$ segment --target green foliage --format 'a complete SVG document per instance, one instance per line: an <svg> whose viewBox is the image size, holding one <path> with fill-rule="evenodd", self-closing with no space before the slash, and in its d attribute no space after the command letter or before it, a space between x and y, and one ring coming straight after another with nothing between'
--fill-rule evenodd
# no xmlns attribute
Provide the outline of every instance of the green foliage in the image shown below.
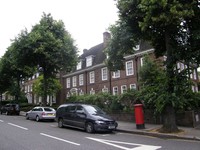
<svg viewBox="0 0 200 150"><path fill-rule="evenodd" d="M144 63L139 72L140 82L141 87L139 96L144 102L146 108L154 109L155 110L159 112L162 111L166 101L163 101L164 96L166 95L165 92L166 77L163 70L162 70L160 66L148 57L146 56L144 59Z"/></svg>
<svg viewBox="0 0 200 150"><path fill-rule="evenodd" d="M140 73L139 71L141 89L140 91L139 98L143 100L144 100L145 106L147 108L153 109L157 113L162 113L166 105L171 105L177 110L183 110L194 109L200 106L199 104L198 106L198 99L199 99L196 93L192 92L191 88L192 84L192 83L189 79L188 81L187 71L182 71L178 74L178 69L176 75L173 80L174 84L176 85L175 88L174 93L168 94L166 91L166 85L167 79L165 74L165 70L164 70L159 66L157 62L155 62L148 57L145 57L144 61L144 65L141 68Z"/></svg>
<svg viewBox="0 0 200 150"><path fill-rule="evenodd" d="M49 95L53 95L57 93L61 88L61 86L60 82L56 79L52 78L48 78L47 81L47 89L46 94ZM39 96L44 96L45 92L44 94L44 78L42 74L41 76L40 76L34 81L33 86L33 92Z"/></svg>
<svg viewBox="0 0 200 150"><path fill-rule="evenodd" d="M128 89L128 91L119 96L120 103L123 107L123 110L128 112L133 111L134 107L134 104L138 103L142 103L142 102L139 98L138 91L133 89Z"/></svg>
<svg viewBox="0 0 200 150"><path fill-rule="evenodd" d="M130 28L128 28L124 22L119 22L115 25L113 25L109 28L112 35L112 39L105 50L109 57L107 58L106 63L109 69L113 71L120 70L124 69L124 55L128 54L126 53L132 54L130 53L134 53L134 51L132 47L137 44L139 40L137 36L137 39L136 37L134 38L132 33L130 32ZM119 50L120 48L120 52Z"/></svg>
<svg viewBox="0 0 200 150"><path fill-rule="evenodd" d="M74 41L71 37L71 36L65 29L64 23L62 21L58 21L54 20L52 16L50 14L46 14L44 13L39 23L34 26L29 35L29 48L32 54L31 58L36 62L36 67L37 65L42 68L42 73L46 76L52 77L53 76L57 73L62 70L66 71L70 71L76 64L77 58L77 49L74 45Z"/></svg>
<svg viewBox="0 0 200 150"><path fill-rule="evenodd" d="M134 106L133 106L136 101L137 103L137 95L138 91L134 90L128 90L127 93L125 93L121 95L112 95L108 93L100 93L93 95L88 95L74 96L68 97L70 98L65 101L68 102L77 102L89 104L96 105L103 109L105 112L114 113L129 112L133 112Z"/></svg>
<svg viewBox="0 0 200 150"><path fill-rule="evenodd" d="M0 76L2 80L0 80L2 87L0 85L0 91L4 92L12 88L11 93L14 93L17 100L20 95L20 83L22 79L26 79L34 74L39 71L44 76L43 99L43 103L46 104L46 98L48 93L54 93L55 89L53 89L53 86L46 82L49 82L55 83L50 79L55 77L58 72L65 71L69 71L76 65L77 59L77 49L71 36L66 30L63 22L54 20L50 14L47 15L44 13L39 23L35 25L29 33L27 30L22 31L13 41L13 42L1 60L0 71ZM13 83L16 83L16 86L13 86ZM46 88L50 87L50 89Z"/></svg>
<svg viewBox="0 0 200 150"><path fill-rule="evenodd" d="M137 36L141 40L149 42L155 50L154 52L157 57L165 55L167 56L166 63L166 78L164 84L164 88L159 87L166 93L160 94L159 102L158 105L163 107L159 107L158 110L160 111L164 110L164 115L167 114L165 117L164 122L165 129L173 130L177 130L175 119L174 109L179 105L179 99L182 99L178 93L177 82L177 75L175 71L176 62L181 61L187 64L193 63L198 64L200 63L200 53L199 49L200 37L200 23L200 4L199 0L190 0L184 1L170 0L172 1L166 0L117 0L117 5L119 12L118 30L129 29L128 32L132 32L127 35L133 34L131 36L137 39ZM125 51L119 47L115 47L115 53L122 55L129 54L132 47L130 47ZM115 58L113 53L109 53L110 55L109 57L114 60L108 60L111 62L119 62L115 59L121 58L119 56ZM159 97L154 93L150 93L150 97ZM152 85L154 90L155 91L160 90L156 87ZM134 40L130 37L127 42L128 43ZM152 92L152 88L148 87L149 92ZM111 42L116 40L115 35ZM168 120L171 120L171 127L169 124ZM123 44L120 40L119 44ZM171 112L167 112L168 108ZM170 119L171 116L174 119ZM132 46L131 44L128 46Z"/></svg>

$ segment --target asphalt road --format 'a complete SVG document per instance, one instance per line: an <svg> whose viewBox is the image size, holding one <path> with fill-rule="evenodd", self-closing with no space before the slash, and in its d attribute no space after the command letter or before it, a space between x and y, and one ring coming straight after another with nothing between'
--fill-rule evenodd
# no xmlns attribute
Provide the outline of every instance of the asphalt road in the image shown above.
<svg viewBox="0 0 200 150"><path fill-rule="evenodd" d="M121 150L158 150L199 150L200 142L196 141L192 141L169 139L161 139L153 137L138 135L117 132L111 133L100 133L90 134L83 131L69 128L58 128L56 122L50 122L46 121L42 122L38 122L31 120L27 120L22 116L12 116L0 115L0 150Z"/></svg>

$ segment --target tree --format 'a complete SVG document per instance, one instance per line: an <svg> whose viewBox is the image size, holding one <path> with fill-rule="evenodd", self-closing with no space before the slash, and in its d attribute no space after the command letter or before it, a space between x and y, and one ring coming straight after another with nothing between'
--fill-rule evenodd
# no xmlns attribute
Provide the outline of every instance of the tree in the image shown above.
<svg viewBox="0 0 200 150"><path fill-rule="evenodd" d="M62 21L58 21L54 20L52 16L49 14L47 15L44 13L41 20L40 19L40 23L35 25L31 31L28 36L28 42L27 47L21 50L26 52L25 58L34 63L33 65L38 67L38 71L40 71L42 75L43 73L44 82L43 80L44 85L43 90L44 90L43 99L43 104L46 105L46 101L48 88L48 79L53 78L54 78L56 74L61 72L62 71L70 71L76 63L77 61L77 49L71 36L65 29L64 23Z"/></svg>
<svg viewBox="0 0 200 150"><path fill-rule="evenodd" d="M147 56L145 56L144 61L144 63L139 72L140 81L140 87L139 95L140 99L144 100L145 106L147 108L153 109L156 115L158 113L162 113L167 101L163 101L163 99L166 99L168 95L166 95L166 86L167 80L164 68L162 62L154 59L154 60ZM198 107L198 105L195 101L194 94L192 91L191 87L192 83L190 80L188 80L187 72L183 71L181 74L183 75L181 76L179 75L174 82L176 86L175 89L172 102L176 110L187 110L189 106L190 108L193 107L193 108Z"/></svg>
<svg viewBox="0 0 200 150"><path fill-rule="evenodd" d="M4 76L3 80L5 80L2 82L7 82L6 88L10 93L11 95L15 96L15 100L18 101L18 100L21 95L21 89L20 84L22 79L32 76L34 71L34 68L29 65L28 67L27 62L25 62L26 58L22 57L24 56L23 52L22 54L20 50L24 48L27 41L27 30L23 31L13 40L12 41L11 45L8 48L6 52L2 58L1 69L0 71L3 76Z"/></svg>
<svg viewBox="0 0 200 150"><path fill-rule="evenodd" d="M132 34L132 38L126 39L132 42L134 38L147 41L154 47L156 57L167 55L166 66L166 93L164 98L163 96L163 101L165 101L165 105L163 111L164 120L162 130L166 132L173 132L178 130L175 119L175 102L176 79L177 75L175 71L175 66L178 61L182 61L187 64L194 63L199 64L200 53L199 49L200 37L200 24L198 23L200 20L200 4L199 0L190 0L186 1L180 0L117 0L117 6L119 10L119 15L118 30L122 30L122 27L127 29ZM132 47L122 52L123 43L120 39L116 50L115 48L115 53L122 55L128 54L132 48ZM118 61L113 56L112 49L111 45L108 52L110 54L110 58L114 58L115 62L119 62L123 63L122 59ZM111 30L111 35L118 31L113 32ZM111 44L112 42L116 39L112 39Z"/></svg>
<svg viewBox="0 0 200 150"><path fill-rule="evenodd" d="M61 88L61 85L59 81L57 80L59 79L49 78L47 80L47 89L46 94L50 96L54 96ZM42 96L43 97L45 93L44 90L44 79L42 74L41 76L40 76L34 81L33 88L33 92L39 96Z"/></svg>

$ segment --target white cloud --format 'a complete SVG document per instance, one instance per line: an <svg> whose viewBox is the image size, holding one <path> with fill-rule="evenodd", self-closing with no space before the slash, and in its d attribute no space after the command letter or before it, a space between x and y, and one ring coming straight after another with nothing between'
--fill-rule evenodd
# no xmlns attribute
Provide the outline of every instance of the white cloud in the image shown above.
<svg viewBox="0 0 200 150"><path fill-rule="evenodd" d="M116 2L113 0L8 0L4 1L0 1L0 16L1 20L0 29L0 57L4 54L7 48L11 45L10 39L14 39L20 32L26 28L30 30L41 18L44 11L46 14L51 13L51 14L55 20L61 20L65 23L66 31L70 32L78 47L81 52L85 48L87 49L100 43L103 41L103 32L106 31L109 26L117 21L117 9L115 5Z"/></svg>

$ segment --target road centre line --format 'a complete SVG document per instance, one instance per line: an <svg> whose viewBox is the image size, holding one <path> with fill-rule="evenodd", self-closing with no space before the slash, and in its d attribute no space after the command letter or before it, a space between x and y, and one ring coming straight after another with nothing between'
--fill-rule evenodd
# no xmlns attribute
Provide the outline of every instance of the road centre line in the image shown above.
<svg viewBox="0 0 200 150"><path fill-rule="evenodd" d="M52 138L58 140L68 143L75 145L80 146L80 144L66 140L53 136L43 133L40 133L40 135L41 135Z"/></svg>
<svg viewBox="0 0 200 150"><path fill-rule="evenodd" d="M0 122L5 122L2 120L0 120Z"/></svg>
<svg viewBox="0 0 200 150"><path fill-rule="evenodd" d="M27 130L29 129L15 124L9 123L8 124L22 129Z"/></svg>

